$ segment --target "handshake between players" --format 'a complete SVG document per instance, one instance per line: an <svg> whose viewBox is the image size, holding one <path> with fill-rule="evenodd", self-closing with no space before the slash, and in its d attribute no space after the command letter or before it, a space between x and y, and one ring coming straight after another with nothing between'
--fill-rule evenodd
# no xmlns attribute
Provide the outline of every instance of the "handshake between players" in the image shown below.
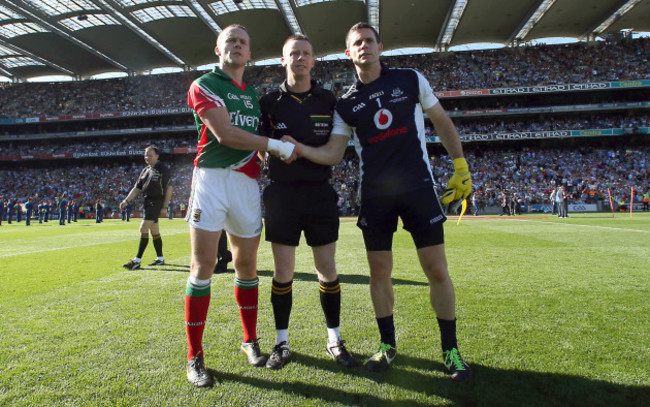
<svg viewBox="0 0 650 407"><path fill-rule="evenodd" d="M442 205L447 205L457 201L466 199L472 194L472 183L471 176L466 159L462 157L453 159L454 173L448 182L441 199ZM286 135L281 138L281 141L269 139L269 151L279 157L288 164L303 156L303 145L290 136ZM271 142L278 144L282 144L282 155L278 148L277 152L271 149Z"/></svg>

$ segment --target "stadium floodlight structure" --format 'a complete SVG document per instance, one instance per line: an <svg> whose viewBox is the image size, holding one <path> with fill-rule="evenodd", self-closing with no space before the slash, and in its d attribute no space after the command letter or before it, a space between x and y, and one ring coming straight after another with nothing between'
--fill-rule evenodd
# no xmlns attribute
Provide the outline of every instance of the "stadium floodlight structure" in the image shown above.
<svg viewBox="0 0 650 407"><path fill-rule="evenodd" d="M380 0L366 0L367 16L367 20L370 25L379 33L380 21L380 3L379 5Z"/></svg>
<svg viewBox="0 0 650 407"><path fill-rule="evenodd" d="M191 8L192 8L197 15L210 29L216 36L223 30L220 26L209 14L200 3L196 0L185 0L185 3Z"/></svg>
<svg viewBox="0 0 650 407"><path fill-rule="evenodd" d="M22 52L13 50L10 44L0 40L0 73L10 78L14 78L14 76L11 72L4 69L5 68L12 68L18 66L20 66L25 63L24 60L26 60L28 65L42 65L42 63L30 58L25 57Z"/></svg>
<svg viewBox="0 0 650 407"><path fill-rule="evenodd" d="M242 23L251 33L253 62L278 58L282 42L290 34L305 34L311 38L319 57L338 54L343 50L343 38L350 25L364 20L380 32L386 49L421 47L446 50L450 47L480 42L514 45L535 38L562 37L589 38L622 30L650 31L647 18L650 0L489 0L190 0L0 0L0 40L19 49L32 52L0 56L5 62L0 75L19 80L40 76L72 72L75 78L86 78L109 73L146 74L155 69L171 67L193 69L213 63L215 59L213 48L208 46L227 24Z"/></svg>
<svg viewBox="0 0 650 407"><path fill-rule="evenodd" d="M167 6L163 5L139 9L132 12L128 15L117 11L116 7L125 7L121 4L126 0L95 0L107 11L151 45L168 57L172 61L176 64L186 66L190 64L180 58L163 45L143 29L141 24L158 19L178 17L196 17L193 12L188 6ZM132 21L131 17L140 23L138 24Z"/></svg>
<svg viewBox="0 0 650 407"><path fill-rule="evenodd" d="M299 34L304 34L304 30L299 22L294 9L295 5L289 0L276 0L277 5L282 12L287 23L294 35Z"/></svg>
<svg viewBox="0 0 650 407"><path fill-rule="evenodd" d="M210 8L218 15L237 12L242 10L263 9L280 9L276 3L275 0L247 0L241 1L225 0L210 2Z"/></svg>
<svg viewBox="0 0 650 407"><path fill-rule="evenodd" d="M0 26L0 35L6 38L10 39L19 36L32 33L43 32L48 32L47 29L35 23L31 22L17 22Z"/></svg>
<svg viewBox="0 0 650 407"><path fill-rule="evenodd" d="M28 51L0 39L0 66L3 66L7 68L12 68L20 66L35 65L47 65L57 70L66 75L75 76L75 73L50 61L44 59ZM0 71L9 76L10 77L15 76L9 72L3 69Z"/></svg>
<svg viewBox="0 0 650 407"><path fill-rule="evenodd" d="M625 4L621 6L618 10L608 17L594 29L587 32L582 37L595 37L599 35L609 28L612 24L623 16L636 6L636 5L643 0L628 0Z"/></svg>
<svg viewBox="0 0 650 407"><path fill-rule="evenodd" d="M225 14L248 10L260 9L265 10L276 10L280 12L290 30L294 34L302 34L304 31L300 25L296 16L294 8L290 0L243 0L241 1L229 0L212 1L208 6L217 17Z"/></svg>
<svg viewBox="0 0 650 407"><path fill-rule="evenodd" d="M442 30L442 36L436 45L436 49L447 49L452 40L464 11L467 5L468 0L456 0L451 7Z"/></svg>
<svg viewBox="0 0 650 407"><path fill-rule="evenodd" d="M129 68L75 37L72 33L66 26L58 24L50 23L46 18L53 16L46 13L51 9L46 5L47 1L43 0L8 0L5 6L11 10L30 19L34 25L40 27L41 31L51 32L60 36L80 47L90 53L102 59L122 71L129 71ZM51 10L57 13L79 11L73 9L78 6L82 11L84 7L79 5L81 1L87 3L85 0L72 0L67 3L67 8L52 7ZM64 3L57 0L57 4Z"/></svg>
<svg viewBox="0 0 650 407"><path fill-rule="evenodd" d="M74 16L66 18L58 21L72 31L75 31L92 27L95 27L103 25L119 25L119 22L109 14L81 14L83 15Z"/></svg>
<svg viewBox="0 0 650 407"><path fill-rule="evenodd" d="M216 16L245 10L260 9L276 9L281 12L287 25L293 34L303 34L304 30L299 22L295 12L295 4L290 0L247 0L245 1L226 0L214 1L207 5ZM203 17L205 22L211 27L216 34L220 33L222 29L202 6L197 0L184 0L189 4L191 4L193 8L200 9L199 14Z"/></svg>
<svg viewBox="0 0 650 407"><path fill-rule="evenodd" d="M525 38L528 34L533 28L542 18L546 13L553 5L557 0L543 0L517 33L507 42L523 42Z"/></svg>

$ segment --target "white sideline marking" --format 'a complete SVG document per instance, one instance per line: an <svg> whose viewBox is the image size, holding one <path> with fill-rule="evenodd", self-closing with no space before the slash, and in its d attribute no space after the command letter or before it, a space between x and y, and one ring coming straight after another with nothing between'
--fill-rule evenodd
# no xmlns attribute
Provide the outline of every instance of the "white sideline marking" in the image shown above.
<svg viewBox="0 0 650 407"><path fill-rule="evenodd" d="M127 240L109 241L89 244L64 247L53 248L33 251L27 252L13 253L2 255L0 255L0 258L38 253L54 251L60 250L64 250L82 247L87 247L100 245L107 244L120 243L122 242L133 241L133 239L125 239ZM188 232L179 232L175 233L168 233L162 236L170 236L184 233Z"/></svg>
<svg viewBox="0 0 650 407"><path fill-rule="evenodd" d="M631 232L650 233L650 231L642 230L631 229L621 228L610 227L591 225L574 224L570 223L548 222L538 221L534 220L518 219L507 219L503 219L509 221L532 222L537 223L552 224L568 226L577 226L593 228L597 228L618 231L627 231Z"/></svg>

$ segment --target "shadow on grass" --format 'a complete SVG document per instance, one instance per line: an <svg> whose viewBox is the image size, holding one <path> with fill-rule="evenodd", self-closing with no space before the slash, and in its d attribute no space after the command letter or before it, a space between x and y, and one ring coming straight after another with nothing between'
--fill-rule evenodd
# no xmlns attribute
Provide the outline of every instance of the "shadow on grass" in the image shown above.
<svg viewBox="0 0 650 407"><path fill-rule="evenodd" d="M273 390L312 400L318 400L323 403L332 402L353 406L380 406L389 404L392 406L412 406L416 407L421 406L429 406L429 403L423 403L412 400L386 400L370 394L351 392L330 387L326 385L320 385L301 382L294 380L281 382L242 376L236 374L215 372L211 371L218 382L217 387L228 382L235 382L247 384L258 388L262 392Z"/></svg>
<svg viewBox="0 0 650 407"><path fill-rule="evenodd" d="M351 274L339 274L339 281L343 284L369 284L369 275ZM294 281L309 281L318 282L316 272L311 273L299 272L294 273ZM428 283L420 281L407 280L403 279L393 278L392 280L394 285L415 285L428 286ZM273 271L267 270L258 270L258 276L273 277Z"/></svg>
<svg viewBox="0 0 650 407"><path fill-rule="evenodd" d="M188 273L190 270L190 266L185 264L173 264L167 263L163 266L149 267L141 267L140 270L147 271L163 271L180 272L184 272Z"/></svg>
<svg viewBox="0 0 650 407"><path fill-rule="evenodd" d="M433 401L421 402L422 398L437 397L450 401L456 405L471 406L644 406L650 405L650 389L646 386L629 386L564 374L501 369L472 363L473 379L466 383L455 382L445 374L442 363L403 355L399 355L389 370L382 373L368 372L363 365L350 369L339 366L332 360L327 360L293 352L291 363L368 380L384 386L394 386L416 394L414 399L392 399L388 390L386 398L360 391L356 392L330 386L325 382L316 384L299 381L292 375L282 376L283 372L278 372L278 381L211 371L218 382L238 382L257 387L262 391L271 389L307 399L338 403L351 406L430 406ZM366 356L355 355L358 361L365 361Z"/></svg>
<svg viewBox="0 0 650 407"><path fill-rule="evenodd" d="M369 276L356 274L339 274L339 281L343 284L360 284L369 285ZM160 270L178 272L190 272L190 265L165 264L164 268L156 267L141 267L141 270ZM295 272L294 277L294 281L306 281L319 282L316 273ZM393 285L402 285L429 286L426 282L394 278L393 279ZM269 270L258 270L257 274L260 277L273 277L273 271ZM217 273L213 275L234 274L234 267L229 267L225 273Z"/></svg>

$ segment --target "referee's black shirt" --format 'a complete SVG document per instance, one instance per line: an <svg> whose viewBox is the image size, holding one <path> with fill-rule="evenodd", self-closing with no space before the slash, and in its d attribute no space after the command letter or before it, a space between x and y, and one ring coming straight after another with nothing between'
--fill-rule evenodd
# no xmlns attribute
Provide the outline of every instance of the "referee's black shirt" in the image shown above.
<svg viewBox="0 0 650 407"><path fill-rule="evenodd" d="M158 161L154 167L147 166L142 170L138 179L136 182L135 187L142 190L144 199L151 200L160 200L164 199L165 190L169 184L170 180L171 170L165 165L159 161Z"/></svg>
<svg viewBox="0 0 650 407"><path fill-rule="evenodd" d="M279 140L283 135L289 135L299 142L309 146L320 147L328 142L332 126L332 119L336 98L333 93L318 86L313 79L310 91L303 93L293 93L288 90L286 81L281 84L278 89L263 96L260 101L261 113L260 134ZM326 181L331 177L331 167L317 164L303 158L298 159L289 165L277 157L269 156L269 176L271 181L286 183L314 183Z"/></svg>

